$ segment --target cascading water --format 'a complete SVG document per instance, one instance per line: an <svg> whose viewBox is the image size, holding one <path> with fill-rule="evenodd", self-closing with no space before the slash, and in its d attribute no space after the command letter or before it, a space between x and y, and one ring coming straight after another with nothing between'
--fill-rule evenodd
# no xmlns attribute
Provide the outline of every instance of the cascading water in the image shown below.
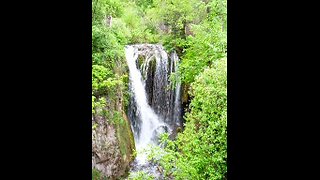
<svg viewBox="0 0 320 180"><path fill-rule="evenodd" d="M177 127L181 126L181 102L180 98L181 94L180 86L180 82L176 82L174 90L169 88L170 83L169 78L171 73L176 72L178 67L178 57L175 52L171 53L169 57L162 46L163 45L147 44L139 44L135 45L129 45L125 47L126 59L128 64L130 76L130 80L129 84L131 96L128 113L134 135L136 145L136 149L138 153L135 162L135 166L147 166L146 154L141 152L145 148L150 144L157 144L159 134L164 132L173 133Z"/></svg>
<svg viewBox="0 0 320 180"><path fill-rule="evenodd" d="M173 117L175 118L174 121L178 127L179 126L183 125L181 123L181 83L179 80L176 84L175 93L174 108L174 112ZM178 70L178 60L179 60L177 55L176 52L173 52L172 55L173 63L172 63L174 67L175 67L174 72L177 72ZM171 69L171 73L173 72Z"/></svg>
<svg viewBox="0 0 320 180"><path fill-rule="evenodd" d="M129 46L126 50L126 57L129 68L130 74L131 85L131 89L134 94L135 99L137 108L141 119L140 134L135 136L136 142L136 148L139 150L146 147L146 145L147 145L153 142L151 141L152 135L153 130L158 127L161 125L159 118L154 112L148 104L147 102L147 98L145 90L143 83L141 74L137 68L136 66L136 62L135 62L138 57L138 54L135 49L131 46ZM139 163L145 163L145 158L138 155L141 155L139 154L138 153L137 159Z"/></svg>

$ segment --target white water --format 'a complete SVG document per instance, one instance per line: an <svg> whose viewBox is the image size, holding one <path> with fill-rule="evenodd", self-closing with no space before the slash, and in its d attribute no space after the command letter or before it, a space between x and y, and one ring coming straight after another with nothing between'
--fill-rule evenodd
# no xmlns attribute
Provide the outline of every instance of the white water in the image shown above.
<svg viewBox="0 0 320 180"><path fill-rule="evenodd" d="M137 155L136 159L139 164L146 164L147 162L146 153L143 153L143 149L147 147L149 144L153 144L152 140L153 132L159 127L164 124L154 112L147 102L147 97L142 76L140 72L136 66L136 61L138 57L138 52L131 46L126 46L125 52L126 56L127 63L129 68L129 77L132 84L131 86L131 90L134 94L136 101L136 105L142 122L141 127L140 136L135 139L136 145Z"/></svg>
<svg viewBox="0 0 320 180"><path fill-rule="evenodd" d="M179 127L180 126L181 126L179 118L180 118L181 110L180 101L182 100L180 99L181 93L181 83L179 80L177 83L176 81L175 96L175 103L174 101L175 106L173 107L175 107L174 114L175 121ZM178 63L179 59L175 51L172 55L172 58L174 63L172 63L176 69L175 68L175 72L178 72L178 66L179 68ZM172 73L172 70L171 71Z"/></svg>

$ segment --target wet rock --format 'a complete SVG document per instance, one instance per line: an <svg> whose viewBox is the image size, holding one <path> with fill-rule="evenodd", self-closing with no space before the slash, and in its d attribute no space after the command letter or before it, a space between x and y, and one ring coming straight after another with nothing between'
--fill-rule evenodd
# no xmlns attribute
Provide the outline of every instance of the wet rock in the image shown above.
<svg viewBox="0 0 320 180"><path fill-rule="evenodd" d="M161 126L160 126L154 130L153 135L153 136L152 140L158 144L160 139L161 134L166 133L168 133L168 127L164 125L163 125Z"/></svg>

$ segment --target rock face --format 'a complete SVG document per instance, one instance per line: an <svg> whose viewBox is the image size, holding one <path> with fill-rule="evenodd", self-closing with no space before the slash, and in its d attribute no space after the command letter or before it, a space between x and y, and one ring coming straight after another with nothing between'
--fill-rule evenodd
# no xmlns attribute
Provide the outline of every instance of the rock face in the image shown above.
<svg viewBox="0 0 320 180"><path fill-rule="evenodd" d="M129 164L133 159L132 154L134 147L133 137L128 120L123 113L123 120L126 121L121 124L116 124L108 123L106 119L102 116L95 116L92 121L93 125L92 136L92 168L98 170L101 174L109 179L116 179L121 176L125 175L129 168Z"/></svg>
<svg viewBox="0 0 320 180"><path fill-rule="evenodd" d="M102 174L103 174L109 177L116 177L118 173L119 169L119 164L117 164L121 162L120 150L118 142L116 138L116 131L114 127L110 125L105 124L105 119L100 116L96 118L96 121L98 125L93 131L92 134L93 147L92 148L93 152L92 157L92 166L98 170L102 172Z"/></svg>
<svg viewBox="0 0 320 180"><path fill-rule="evenodd" d="M134 159L133 154L133 150L135 149L135 145L130 123L123 109L125 108L125 97L123 92L126 91L126 87L118 85L115 90L114 88L115 93L106 94L97 98L97 99L101 98L105 100L106 104L98 107L95 107L95 111L92 116L92 168L93 172L99 172L99 175L107 177L107 179L117 179L122 176L125 176L127 171L129 170L129 166L130 162ZM101 177L97 177L93 176L93 179L101 179Z"/></svg>

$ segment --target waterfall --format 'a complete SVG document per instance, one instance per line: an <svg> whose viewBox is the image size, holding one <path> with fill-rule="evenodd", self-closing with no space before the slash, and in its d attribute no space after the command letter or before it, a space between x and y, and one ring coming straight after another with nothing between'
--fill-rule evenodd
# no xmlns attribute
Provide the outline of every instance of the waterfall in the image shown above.
<svg viewBox="0 0 320 180"><path fill-rule="evenodd" d="M182 125L181 118L181 86L181 82L179 81L177 82L176 83L175 93L174 108L174 112L173 116L174 118L174 122L175 122L177 127L181 126ZM171 70L171 74L173 72L176 72L178 71L178 62L179 60L177 55L176 52L173 52L172 55L173 65L175 69L174 70L174 71Z"/></svg>
<svg viewBox="0 0 320 180"><path fill-rule="evenodd" d="M129 85L131 96L129 104L128 116L130 120L138 153L136 159L138 164L142 165L147 163L145 154L138 152L150 144L158 144L158 135L164 132L172 133L177 127L181 126L181 95L180 82L175 83L175 89L170 89L170 83L169 79L170 75L178 70L178 62L179 60L177 54L174 52L169 55L167 54L162 45L150 44L137 44L135 45L126 45L125 50L126 58L129 69Z"/></svg>

